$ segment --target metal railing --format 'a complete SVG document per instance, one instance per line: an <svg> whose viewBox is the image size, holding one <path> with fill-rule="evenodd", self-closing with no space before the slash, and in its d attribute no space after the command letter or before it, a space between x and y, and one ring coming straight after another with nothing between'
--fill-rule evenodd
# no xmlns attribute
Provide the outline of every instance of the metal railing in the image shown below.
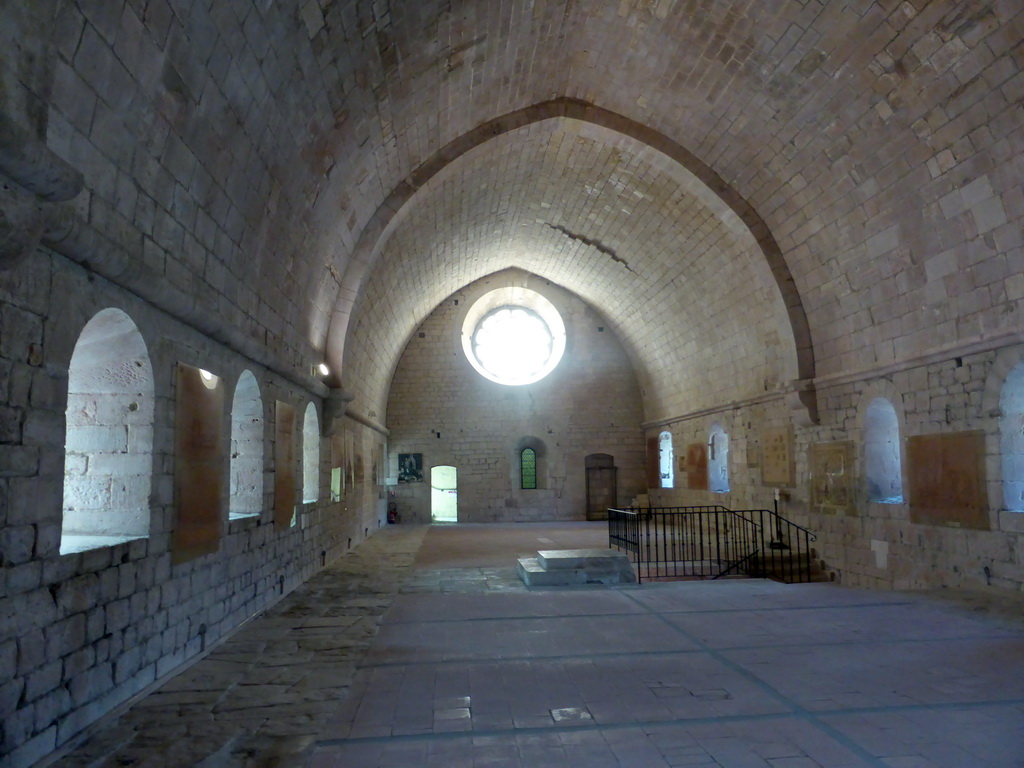
<svg viewBox="0 0 1024 768"><path fill-rule="evenodd" d="M636 565L638 579L681 578L714 579L733 574L773 578L789 583L810 581L812 577L811 542L816 539L813 533L770 510L731 510L720 505L608 509L609 546L627 552Z"/></svg>

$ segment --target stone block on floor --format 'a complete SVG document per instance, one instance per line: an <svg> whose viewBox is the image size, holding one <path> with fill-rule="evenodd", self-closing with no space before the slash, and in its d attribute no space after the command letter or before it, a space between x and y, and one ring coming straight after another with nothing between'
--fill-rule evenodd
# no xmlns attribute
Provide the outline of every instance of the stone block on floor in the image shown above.
<svg viewBox="0 0 1024 768"><path fill-rule="evenodd" d="M567 549L563 550L541 550L536 557L520 557L517 563L517 572L527 586L562 586L580 584L607 584L634 583L636 579L632 564L626 554L608 549Z"/></svg>

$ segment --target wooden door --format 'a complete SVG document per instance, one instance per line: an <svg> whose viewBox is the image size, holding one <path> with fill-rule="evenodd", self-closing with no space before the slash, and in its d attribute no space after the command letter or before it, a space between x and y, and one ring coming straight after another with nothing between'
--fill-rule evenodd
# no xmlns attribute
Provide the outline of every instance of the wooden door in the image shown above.
<svg viewBox="0 0 1024 768"><path fill-rule="evenodd" d="M587 501L586 516L588 520L607 520L607 508L617 506L617 483L616 470L613 457L606 454L594 454L585 458L586 470L586 497Z"/></svg>

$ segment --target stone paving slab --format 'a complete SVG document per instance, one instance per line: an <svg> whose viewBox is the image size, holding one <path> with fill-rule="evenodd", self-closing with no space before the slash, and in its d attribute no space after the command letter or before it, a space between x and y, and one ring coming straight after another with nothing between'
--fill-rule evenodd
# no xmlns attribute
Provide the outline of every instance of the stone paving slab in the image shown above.
<svg viewBox="0 0 1024 768"><path fill-rule="evenodd" d="M387 528L324 569L210 651L207 656L176 675L118 717L110 717L89 730L85 741L49 764L63 768L187 768L245 768L304 765L326 718L337 710L352 682L384 615L408 575L427 528L400 526Z"/></svg>
<svg viewBox="0 0 1024 768"><path fill-rule="evenodd" d="M693 765L786 768L862 766L1024 766L1024 625L1018 597L1005 595L957 596L853 590L829 584L785 585L767 581L682 582L599 589L490 590L488 579L461 568L436 581L434 593L403 591L382 625L346 700L321 735L311 764L317 768L401 766L634 767ZM913 723L929 717L936 743L958 746L940 759L941 749L914 736ZM599 636L628 626L628 642L618 647ZM883 739L879 732L891 716L894 727Z"/></svg>
<svg viewBox="0 0 1024 768"><path fill-rule="evenodd" d="M949 622L949 606L936 605L914 600L894 602L887 599L878 604L861 603L854 609L848 606L810 606L805 608L784 610L785 621L779 621L780 609L701 612L666 614L665 619L710 647L723 648L784 645L803 646L810 644L857 644L879 642L912 642L934 640L951 640L967 637L987 638L1000 637L1024 639L1024 626L1021 622L989 616L964 614L955 622Z"/></svg>
<svg viewBox="0 0 1024 768"><path fill-rule="evenodd" d="M520 582L516 591L495 592L490 590L484 592L410 593L408 584L396 598L388 616L387 625L436 621L451 621L582 616L601 614L614 615L636 615L645 613L645 609L626 597L621 591L570 589L545 592L543 599L536 599L536 593L527 591Z"/></svg>
<svg viewBox="0 0 1024 768"><path fill-rule="evenodd" d="M519 582L500 545L508 525L472 528L391 526L321 572L119 717L109 718L76 749L54 764L65 767L332 768L502 768L645 768L649 766L951 768L1021 768L1024 751L1024 622L1019 595L873 592L820 584L784 585L760 580L531 589ZM516 525L509 545L546 537L561 546L582 529ZM475 555L458 555L476 539L485 543Z"/></svg>

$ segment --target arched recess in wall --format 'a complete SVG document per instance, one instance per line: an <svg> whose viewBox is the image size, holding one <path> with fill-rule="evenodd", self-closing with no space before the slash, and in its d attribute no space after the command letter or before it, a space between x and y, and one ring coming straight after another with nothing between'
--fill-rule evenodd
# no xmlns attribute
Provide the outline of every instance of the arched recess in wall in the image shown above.
<svg viewBox="0 0 1024 768"><path fill-rule="evenodd" d="M132 319L120 309L110 308L98 312L84 327L75 346L69 367L62 524L60 554L68 554L149 536L150 530L150 496L153 461L154 377L146 343Z"/></svg>
<svg viewBox="0 0 1024 768"><path fill-rule="evenodd" d="M809 421L817 420L816 404L810 384L815 375L813 348L805 311L794 281L780 249L766 224L749 203L705 163L672 139L636 121L577 99L559 98L513 112L484 123L449 143L421 165L391 192L364 227L347 265L336 297L324 345L326 358L332 371L343 372L349 326L355 304L360 300L363 284L391 233L404 216L407 207L417 192L445 167L469 151L498 136L536 122L561 117L582 121L611 130L648 146L675 162L700 182L706 190L735 215L754 239L778 287L789 323L789 337L784 343L791 344L793 370L789 371L793 407L806 410ZM320 280L319 286L337 285L331 280ZM330 303L330 297L323 297L316 305ZM340 386L341 380L332 377L331 385Z"/></svg>
<svg viewBox="0 0 1024 768"><path fill-rule="evenodd" d="M320 431L318 417L315 405L311 401L307 406L304 417L302 434L303 502L308 503L317 501L319 497Z"/></svg>
<svg viewBox="0 0 1024 768"><path fill-rule="evenodd" d="M1018 362L1006 377L1000 393L999 406L1000 413L999 426L1002 475L1003 507L1009 511L1024 512L1024 362Z"/></svg>
<svg viewBox="0 0 1024 768"><path fill-rule="evenodd" d="M708 476L709 490L714 493L726 493L730 491L729 474L729 442L728 435L723 427L719 423L714 423L711 428L708 440Z"/></svg>
<svg viewBox="0 0 1024 768"><path fill-rule="evenodd" d="M238 379L233 396L231 415L230 477L229 519L235 519L260 515L263 506L264 471L264 407L258 383L252 371L245 370Z"/></svg>
<svg viewBox="0 0 1024 768"><path fill-rule="evenodd" d="M511 464L513 468L512 489L517 487L523 490L536 490L548 488L547 467L547 448L543 440L532 436L527 436L522 438L516 443ZM531 459L533 463L532 470L533 485L529 484L531 467L530 463Z"/></svg>
<svg viewBox="0 0 1024 768"><path fill-rule="evenodd" d="M864 419L864 473L867 485L868 501L879 503L899 503L903 502L901 446L899 422L895 408L889 400L883 397L875 397L869 402Z"/></svg>
<svg viewBox="0 0 1024 768"><path fill-rule="evenodd" d="M669 489L674 487L674 455L672 437L671 431L662 431L659 436L659 454L660 482L661 488L665 488Z"/></svg>

